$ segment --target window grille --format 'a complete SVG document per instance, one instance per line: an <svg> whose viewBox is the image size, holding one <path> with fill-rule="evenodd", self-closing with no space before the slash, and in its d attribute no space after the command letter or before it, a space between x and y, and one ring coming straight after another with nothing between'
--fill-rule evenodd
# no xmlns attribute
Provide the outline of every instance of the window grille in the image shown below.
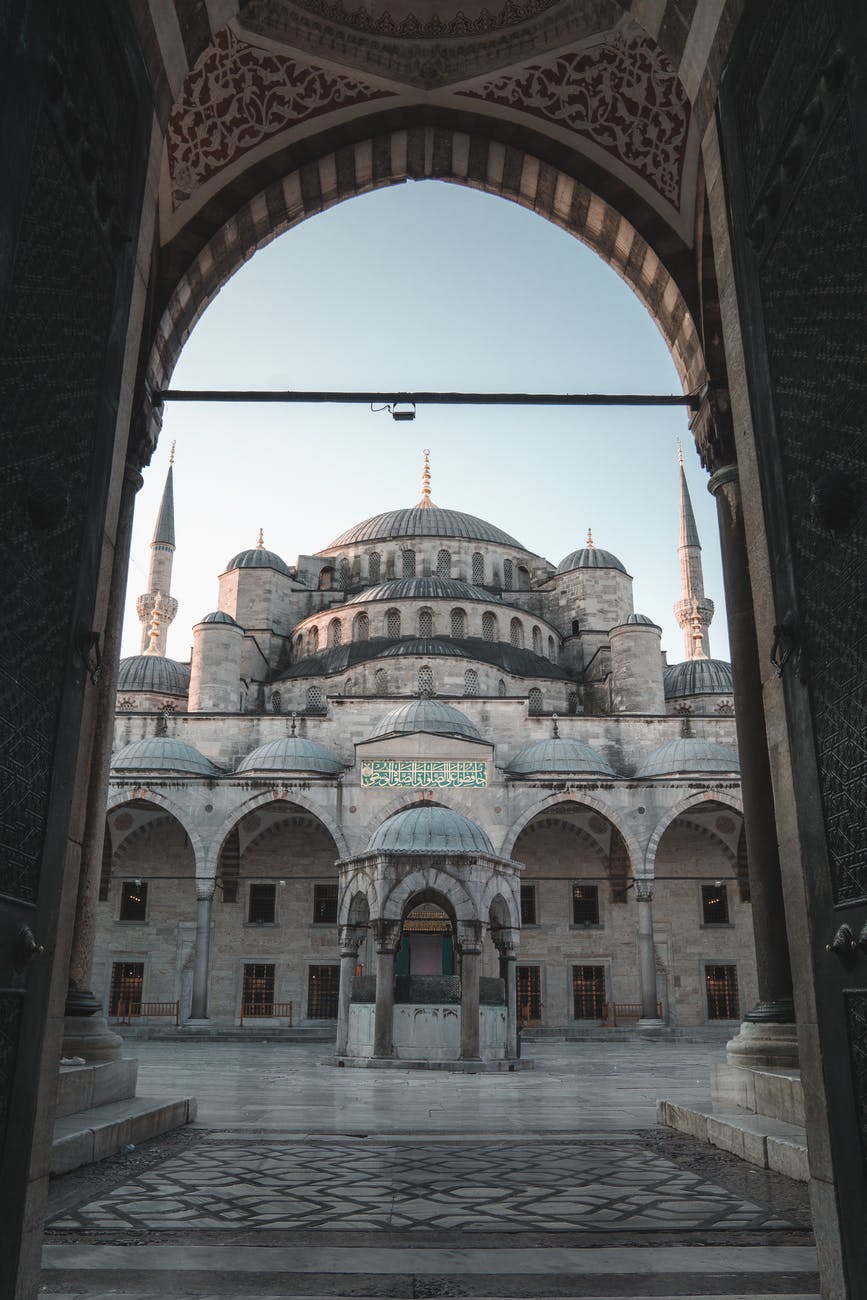
<svg viewBox="0 0 867 1300"><path fill-rule="evenodd" d="M517 1012L519 1023L528 1026L537 1026L541 1024L542 1016L541 981L541 972L539 966L516 965Z"/></svg>
<svg viewBox="0 0 867 1300"><path fill-rule="evenodd" d="M464 677L464 696L479 696L479 684L478 675L476 671L472 669L466 669Z"/></svg>
<svg viewBox="0 0 867 1300"><path fill-rule="evenodd" d="M101 862L101 866L98 896L98 901L103 902L108 901L110 885L112 860L113 853L111 836L107 825L104 832Z"/></svg>
<svg viewBox="0 0 867 1300"><path fill-rule="evenodd" d="M109 1015L113 1017L139 1013L142 999L143 975L144 963L121 962L112 964L112 969L109 999Z"/></svg>
<svg viewBox="0 0 867 1300"><path fill-rule="evenodd" d="M424 666L419 669L418 676L418 690L420 695L429 696L433 694L434 681L432 668L429 666Z"/></svg>
<svg viewBox="0 0 867 1300"><path fill-rule="evenodd" d="M543 699L541 690L535 687L530 689L528 697L528 711L530 716L538 716L542 714L543 710Z"/></svg>
<svg viewBox="0 0 867 1300"><path fill-rule="evenodd" d="M463 639L466 635L466 616L464 611L460 609L455 609L451 611L450 619L451 625L451 636L455 639Z"/></svg>
<svg viewBox="0 0 867 1300"><path fill-rule="evenodd" d="M119 917L120 921L146 921L148 887L147 882L139 880L122 882Z"/></svg>
<svg viewBox="0 0 867 1300"><path fill-rule="evenodd" d="M602 1020L603 1004L605 1000L605 970L603 966L596 965L580 966L572 966L573 1016L575 1020Z"/></svg>
<svg viewBox="0 0 867 1300"><path fill-rule="evenodd" d="M367 614L361 613L356 616L353 625L353 640L358 641L365 641L369 639L369 620Z"/></svg>
<svg viewBox="0 0 867 1300"><path fill-rule="evenodd" d="M437 561L437 576L443 579L447 579L451 577L451 554L447 549L442 549L438 552Z"/></svg>
<svg viewBox="0 0 867 1300"><path fill-rule="evenodd" d="M498 696L503 699L506 695L506 685L504 680L500 679L498 682Z"/></svg>
<svg viewBox="0 0 867 1300"><path fill-rule="evenodd" d="M242 1015L266 1015L273 1010L274 999L275 967L269 963L245 964L243 970Z"/></svg>
<svg viewBox="0 0 867 1300"><path fill-rule="evenodd" d="M513 618L510 624L510 640L512 645L519 648L523 646L524 640L523 625L519 619Z"/></svg>
<svg viewBox="0 0 867 1300"><path fill-rule="evenodd" d="M574 884L572 891L572 920L574 925L582 926L599 925L599 914L598 885Z"/></svg>
<svg viewBox="0 0 867 1300"><path fill-rule="evenodd" d="M418 623L418 634L420 638L424 639L433 637L433 618L432 611L428 609L419 610Z"/></svg>
<svg viewBox="0 0 867 1300"><path fill-rule="evenodd" d="M567 706L567 713L570 715L575 715L578 711L578 692L573 690L568 693Z"/></svg>
<svg viewBox="0 0 867 1300"><path fill-rule="evenodd" d="M509 558L503 561L503 588L509 590L513 590L513 563Z"/></svg>
<svg viewBox="0 0 867 1300"><path fill-rule="evenodd" d="M338 883L314 884L313 924L336 924L337 920L338 896Z"/></svg>
<svg viewBox="0 0 867 1300"><path fill-rule="evenodd" d="M711 885L705 885L701 886L702 906L702 919L704 925L729 925L729 911L726 885L719 886Z"/></svg>
<svg viewBox="0 0 867 1300"><path fill-rule="evenodd" d="M337 1020L340 965L316 965L309 967L308 984L307 1018L319 1020Z"/></svg>
<svg viewBox="0 0 867 1300"><path fill-rule="evenodd" d="M496 618L494 614L490 612L484 612L482 620L482 634L484 640L491 642L496 639Z"/></svg>
<svg viewBox="0 0 867 1300"><path fill-rule="evenodd" d="M375 695L380 696L387 694L388 688L388 680L386 671L383 669L378 669L374 675L374 691Z"/></svg>
<svg viewBox="0 0 867 1300"><path fill-rule="evenodd" d="M534 626L532 630L532 648L535 653L541 655L542 653L542 636L540 628L538 626Z"/></svg>
<svg viewBox="0 0 867 1300"><path fill-rule="evenodd" d="M276 884L251 884L249 889L248 922L254 924L274 924L276 919Z"/></svg>
<svg viewBox="0 0 867 1300"><path fill-rule="evenodd" d="M398 610L392 609L387 612L386 617L386 635L391 639L399 638L401 634L401 616Z"/></svg>
<svg viewBox="0 0 867 1300"><path fill-rule="evenodd" d="M323 714L326 712L324 696L321 688L317 686L312 686L307 689L306 696L306 712L309 714Z"/></svg>
<svg viewBox="0 0 867 1300"><path fill-rule="evenodd" d="M328 646L332 647L340 645L342 640L342 629L340 620L336 618L329 621L327 633Z"/></svg>
<svg viewBox="0 0 867 1300"><path fill-rule="evenodd" d="M416 576L416 555L414 550L402 550L402 578L409 579Z"/></svg>
<svg viewBox="0 0 867 1300"><path fill-rule="evenodd" d="M339 585L345 591L351 584L351 565L348 557L342 557L339 562Z"/></svg>
<svg viewBox="0 0 867 1300"><path fill-rule="evenodd" d="M280 690L274 690L271 695L271 709L275 714L279 714L282 709L282 699Z"/></svg>
<svg viewBox="0 0 867 1300"><path fill-rule="evenodd" d="M483 585L485 580L485 571L484 556L480 553L474 553L472 557L472 582L476 585Z"/></svg>
<svg viewBox="0 0 867 1300"><path fill-rule="evenodd" d="M535 925L537 921L536 886L532 884L521 884L520 891L521 925Z"/></svg>
<svg viewBox="0 0 867 1300"><path fill-rule="evenodd" d="M319 640L319 631L317 627L310 628L308 635L308 654L314 654L318 652Z"/></svg>
<svg viewBox="0 0 867 1300"><path fill-rule="evenodd" d="M380 582L381 568L381 556L379 552L371 552L368 558L368 579L370 583L375 584Z"/></svg>
<svg viewBox="0 0 867 1300"><path fill-rule="evenodd" d="M708 1020L740 1020L737 973L736 966L731 964L715 964L705 966L705 974Z"/></svg>

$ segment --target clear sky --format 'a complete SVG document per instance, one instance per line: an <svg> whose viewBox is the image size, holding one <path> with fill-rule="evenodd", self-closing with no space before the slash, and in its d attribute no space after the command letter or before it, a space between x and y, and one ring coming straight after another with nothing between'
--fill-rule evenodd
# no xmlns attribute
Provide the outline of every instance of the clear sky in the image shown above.
<svg viewBox="0 0 867 1300"><path fill-rule="evenodd" d="M634 579L635 608L660 623L670 663L683 659L683 640L671 610L679 596L677 441L680 437L703 551L706 593L716 602L710 653L728 658L715 508L681 408L422 408L412 424L358 406L167 405L161 440L137 501L123 653L138 654L140 631L134 600L145 588L150 544L172 440L176 440L175 497L177 543L172 588L180 608L167 640L169 656L188 660L194 624L217 604L217 577L233 554L254 545L261 525L266 543L288 563L325 547L346 528L372 515L418 502L423 448L430 448L434 502L488 519L555 564L583 543L590 525L596 544L616 553ZM634 294L597 255L546 220L505 200L458 186L424 180L354 198L302 224L257 253L226 285L198 323L174 371L174 387L678 393L681 389L666 344Z"/></svg>

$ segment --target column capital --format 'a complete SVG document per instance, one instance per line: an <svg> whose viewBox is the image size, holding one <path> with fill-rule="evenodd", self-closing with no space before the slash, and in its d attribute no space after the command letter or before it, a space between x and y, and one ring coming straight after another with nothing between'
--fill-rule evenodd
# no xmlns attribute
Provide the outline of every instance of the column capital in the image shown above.
<svg viewBox="0 0 867 1300"><path fill-rule="evenodd" d="M702 463L711 474L715 473L720 467L736 463L734 430L729 391L726 385L716 383L709 379L699 393L700 405L689 420Z"/></svg>
<svg viewBox="0 0 867 1300"><path fill-rule="evenodd" d="M339 945L341 952L341 956L356 956L365 936L366 931L365 927L349 925L339 927Z"/></svg>
<svg viewBox="0 0 867 1300"><path fill-rule="evenodd" d="M459 921L457 925L457 944L461 954L477 954L481 953L482 926L480 921Z"/></svg>
<svg viewBox="0 0 867 1300"><path fill-rule="evenodd" d="M398 920L375 919L369 923L374 937L378 953L394 953L399 946L402 932L402 923Z"/></svg>
<svg viewBox="0 0 867 1300"><path fill-rule="evenodd" d="M197 901L210 901L213 899L217 882L215 878L196 878L195 885Z"/></svg>
<svg viewBox="0 0 867 1300"><path fill-rule="evenodd" d="M635 878L635 890L637 902L652 902L653 896L654 882L652 878Z"/></svg>
<svg viewBox="0 0 867 1300"><path fill-rule="evenodd" d="M501 958L516 960L520 933L516 928L504 927L491 931L491 938Z"/></svg>

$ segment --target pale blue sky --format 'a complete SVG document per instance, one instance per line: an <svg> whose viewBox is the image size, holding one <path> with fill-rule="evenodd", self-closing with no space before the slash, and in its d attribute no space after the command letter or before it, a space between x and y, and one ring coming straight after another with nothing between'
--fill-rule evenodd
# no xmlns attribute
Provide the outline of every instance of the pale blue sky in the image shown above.
<svg viewBox="0 0 867 1300"><path fill-rule="evenodd" d="M728 657L715 509L681 409L423 408L411 424L359 407L168 405L160 443L137 502L123 654L138 653L140 633L134 598L145 589L149 547L172 440L176 438L175 487L177 546L172 587L180 608L169 634L168 654L187 660L195 622L217 605L217 577L234 552L254 545L261 525L268 545L288 562L323 548L350 525L381 511L413 505L419 499L422 448L431 448L433 501L490 520L554 563L583 543L590 525L597 544L616 553L635 580L635 607L661 624L670 663L683 659L683 641L671 609L679 594L676 442L680 436L703 550L706 592L718 605L711 631L711 654ZM351 199L300 225L255 255L227 284L199 322L178 362L172 386L329 389L680 392L676 373L659 330L629 288L593 252L537 215L483 192L426 180Z"/></svg>

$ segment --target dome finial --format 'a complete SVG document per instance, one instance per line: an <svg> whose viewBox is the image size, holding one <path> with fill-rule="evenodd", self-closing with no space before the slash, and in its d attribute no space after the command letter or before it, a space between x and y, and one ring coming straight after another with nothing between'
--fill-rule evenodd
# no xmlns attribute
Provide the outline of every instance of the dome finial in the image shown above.
<svg viewBox="0 0 867 1300"><path fill-rule="evenodd" d="M558 716L555 712L552 716L552 738L559 739L559 727Z"/></svg>
<svg viewBox="0 0 867 1300"><path fill-rule="evenodd" d="M176 441L172 441L171 445L169 461L170 466L174 464L175 453Z"/></svg>
<svg viewBox="0 0 867 1300"><path fill-rule="evenodd" d="M256 549L260 550L264 549L263 527L260 527L258 531L258 537L256 545Z"/></svg>
<svg viewBox="0 0 867 1300"><path fill-rule="evenodd" d="M586 547L591 550L594 546L594 543L592 535L592 530L589 526L588 529L586 543Z"/></svg>
<svg viewBox="0 0 867 1300"><path fill-rule="evenodd" d="M292 738L296 738L296 727L297 713L293 712L291 715L290 734Z"/></svg>
<svg viewBox="0 0 867 1300"><path fill-rule="evenodd" d="M430 463L430 451L426 447L423 452L422 487L422 496L416 508L436 508L434 503L431 498L431 491L430 484L431 480Z"/></svg>

